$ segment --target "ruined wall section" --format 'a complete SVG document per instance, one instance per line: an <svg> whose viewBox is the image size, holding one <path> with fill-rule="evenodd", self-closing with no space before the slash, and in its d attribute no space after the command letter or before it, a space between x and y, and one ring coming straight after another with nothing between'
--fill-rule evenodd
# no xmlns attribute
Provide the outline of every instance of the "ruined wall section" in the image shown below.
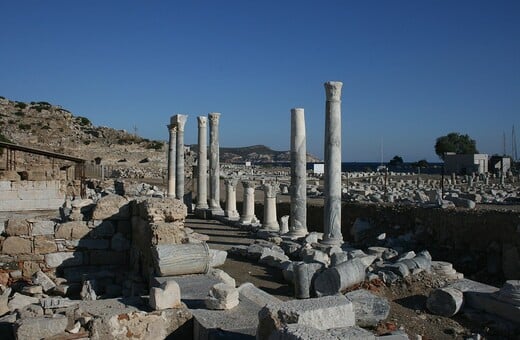
<svg viewBox="0 0 520 340"><path fill-rule="evenodd" d="M62 184L59 180L29 181L18 181L0 180L0 211L13 211L36 210L50 210L57 209L65 202L65 191Z"/></svg>

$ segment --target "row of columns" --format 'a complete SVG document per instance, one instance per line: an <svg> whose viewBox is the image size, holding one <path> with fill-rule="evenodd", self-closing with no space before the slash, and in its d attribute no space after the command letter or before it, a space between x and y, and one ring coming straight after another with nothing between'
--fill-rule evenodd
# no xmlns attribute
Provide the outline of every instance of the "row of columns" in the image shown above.
<svg viewBox="0 0 520 340"><path fill-rule="evenodd" d="M341 224L341 99L342 82L331 81L324 84L326 96L325 119L325 134L324 153L325 157L324 190L324 235L322 243L326 245L338 245L342 243ZM197 118L198 122L198 196L196 209L209 209L213 215L223 215L234 219L239 217L236 208L236 189L237 179L225 179L227 201L224 212L220 205L219 123L220 113L210 113L208 116L210 125L209 129L210 143L209 168L209 199L207 189L208 156L207 151L207 118L203 116ZM289 232L288 237L304 237L308 232L307 225L307 196L306 169L307 159L304 108L293 108L291 112L291 179L290 192L291 198ZM168 196L183 199L184 195L184 127L187 115L175 115L168 126L170 134L168 165ZM270 184L264 184L264 228L274 230L279 229L276 217L276 189ZM250 223L256 219L254 215L254 181L243 181L244 191L244 210L240 218L241 223Z"/></svg>

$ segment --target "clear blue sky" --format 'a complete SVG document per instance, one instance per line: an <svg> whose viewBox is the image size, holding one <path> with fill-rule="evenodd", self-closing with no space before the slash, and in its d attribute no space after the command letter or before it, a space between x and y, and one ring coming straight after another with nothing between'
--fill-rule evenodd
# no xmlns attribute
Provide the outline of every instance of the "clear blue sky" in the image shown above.
<svg viewBox="0 0 520 340"><path fill-rule="evenodd" d="M88 118L95 124L131 131L137 126L139 134L148 138L166 140L169 117L176 113L189 114L185 143L197 143L196 116L221 111L221 146L240 146L265 144L275 149L288 150L290 143L290 108L305 107L308 151L322 157L323 149L325 97L323 83L328 80L343 81L342 123L343 139L343 161L380 161L380 142L383 138L385 162L395 155L401 155L405 161L428 160L437 161L433 146L436 138L452 131L466 133L476 139L479 152L502 153L502 133L507 133L507 149L509 153L511 128L514 123L520 139L520 1L436 0L322 1L34 1L17 0L0 2L0 95L13 100L51 102Z"/></svg>

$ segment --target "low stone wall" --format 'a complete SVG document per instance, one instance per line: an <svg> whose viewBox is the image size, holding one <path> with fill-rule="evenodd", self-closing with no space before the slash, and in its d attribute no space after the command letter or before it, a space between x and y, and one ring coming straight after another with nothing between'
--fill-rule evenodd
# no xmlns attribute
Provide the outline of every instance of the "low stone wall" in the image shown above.
<svg viewBox="0 0 520 340"><path fill-rule="evenodd" d="M506 279L520 279L520 214L510 211L424 208L411 206L402 206L387 204L374 204L342 203L342 233L345 241L356 243L351 230L357 218L367 220L374 228L364 232L364 239L358 242L359 246L377 244L376 236L385 232L388 238L402 239L403 243L417 249L428 249L436 259L453 262L458 269L467 273L478 274L480 280L491 282ZM309 231L323 231L323 206L308 206L307 217ZM277 203L278 216L289 215L290 203ZM262 220L263 204L256 204L255 213Z"/></svg>
<svg viewBox="0 0 520 340"><path fill-rule="evenodd" d="M62 182L58 180L29 181L20 181L0 180L0 211L13 211L36 210L48 210L57 209L65 202L65 191L62 186Z"/></svg>

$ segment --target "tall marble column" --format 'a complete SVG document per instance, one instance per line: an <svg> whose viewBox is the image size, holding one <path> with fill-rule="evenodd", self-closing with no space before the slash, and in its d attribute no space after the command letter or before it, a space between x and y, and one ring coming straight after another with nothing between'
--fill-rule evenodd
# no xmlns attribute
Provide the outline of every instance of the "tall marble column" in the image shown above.
<svg viewBox="0 0 520 340"><path fill-rule="evenodd" d="M198 123L198 155L197 178L197 200L196 209L208 209L209 207L207 201L207 169L208 165L207 154L207 117L203 116L197 117Z"/></svg>
<svg viewBox="0 0 520 340"><path fill-rule="evenodd" d="M327 245L339 245L343 243L343 239L341 231L341 193L342 189L341 174L341 96L342 82L336 82L333 81L324 83L326 94L326 110L324 154L325 154L325 171L324 194L325 198L324 213L324 235L321 243Z"/></svg>
<svg viewBox="0 0 520 340"><path fill-rule="evenodd" d="M254 215L255 201L254 195L255 191L255 181L245 180L242 183L244 189L243 204L243 209L242 214L239 221L240 223L247 224L256 223L258 218Z"/></svg>
<svg viewBox="0 0 520 340"><path fill-rule="evenodd" d="M186 115L178 114L174 116L176 120L177 130L177 135L176 146L177 150L176 159L176 181L175 190L177 199L184 201L184 192L185 186L184 182L185 180L184 157L184 129L186 121L188 116Z"/></svg>
<svg viewBox="0 0 520 340"><path fill-rule="evenodd" d="M288 235L292 237L300 237L308 234L307 225L307 185L306 181L307 177L306 168L307 161L306 148L306 136L304 108L293 108L291 111L291 178L290 193L291 197L290 206L290 222Z"/></svg>
<svg viewBox="0 0 520 340"><path fill-rule="evenodd" d="M210 122L210 151L209 164L210 168L209 172L210 178L210 185L209 208L213 215L225 215L220 205L220 186L219 141L219 123L220 113L209 113L208 115Z"/></svg>
<svg viewBox="0 0 520 340"><path fill-rule="evenodd" d="M168 160L168 184L167 193L168 197L172 197L175 198L175 183L176 171L175 167L176 159L176 148L177 130L177 126L175 122L175 116L171 116L170 123L171 124L167 125L169 132L169 137Z"/></svg>
<svg viewBox="0 0 520 340"><path fill-rule="evenodd" d="M277 188L271 183L266 183L263 185L264 193L264 214L263 218L264 220L262 224L263 228L270 231L279 231L280 227L277 219L276 200Z"/></svg>
<svg viewBox="0 0 520 340"><path fill-rule="evenodd" d="M234 220L238 220L239 214L236 208L236 186L238 181L237 178L226 178L224 182L226 190L226 203L224 213L225 211L225 216L229 219Z"/></svg>

